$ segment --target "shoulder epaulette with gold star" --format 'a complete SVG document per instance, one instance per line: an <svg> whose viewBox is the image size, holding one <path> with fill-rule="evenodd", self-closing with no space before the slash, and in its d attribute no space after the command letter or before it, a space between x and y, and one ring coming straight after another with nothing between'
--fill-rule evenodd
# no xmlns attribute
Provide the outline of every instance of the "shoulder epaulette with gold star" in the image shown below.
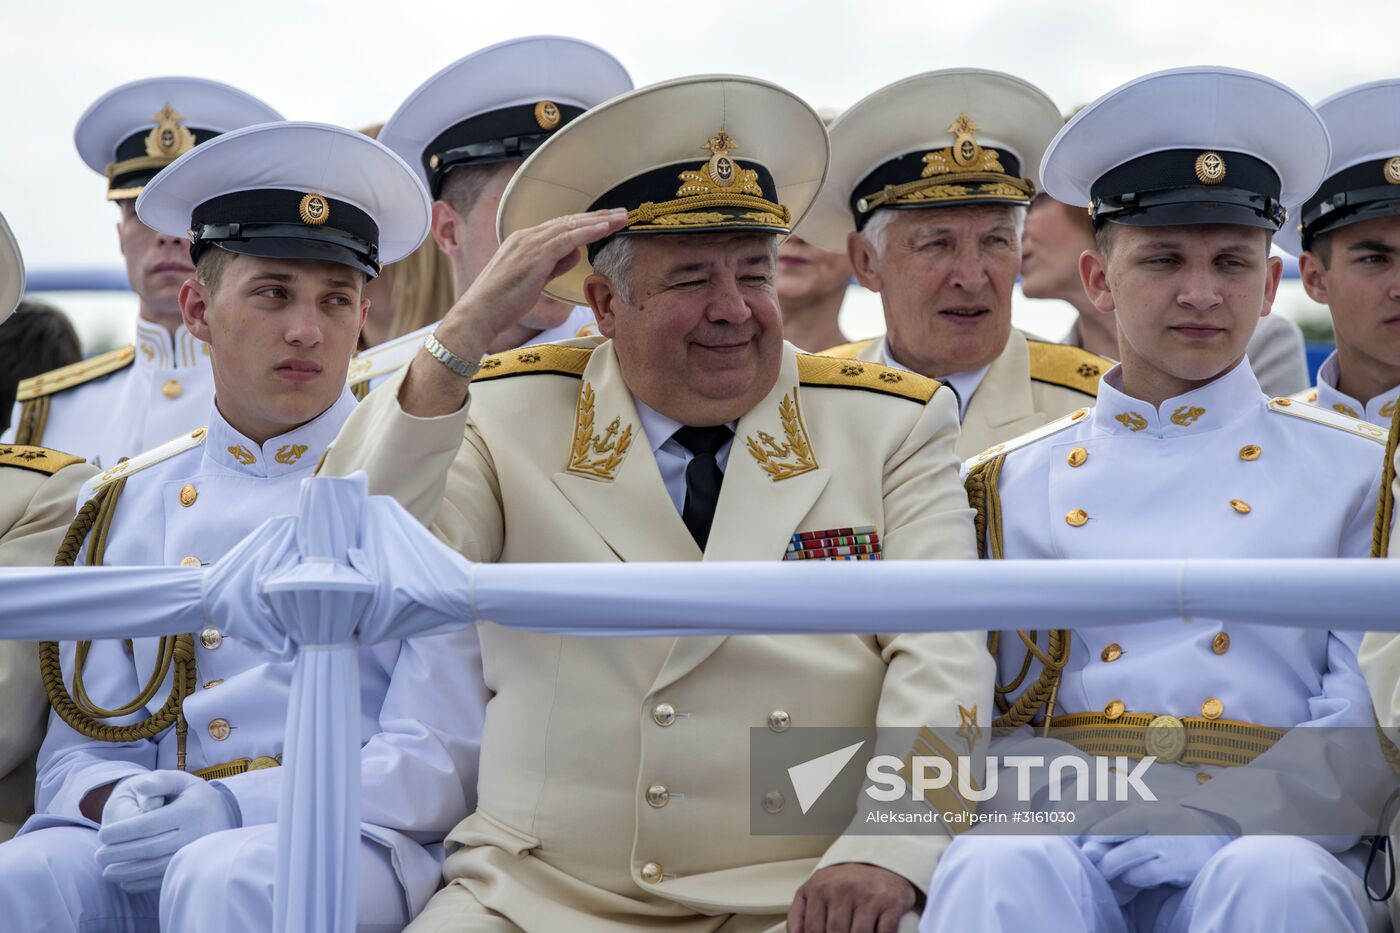
<svg viewBox="0 0 1400 933"><path fill-rule="evenodd" d="M1075 346L1040 341L1027 338L1030 375L1031 380L1057 385L1096 398L1099 380L1102 374L1115 365L1112 361Z"/></svg>
<svg viewBox="0 0 1400 933"><path fill-rule="evenodd" d="M482 358L480 371L471 379L473 383L521 375L548 374L581 377L594 348L553 344L541 344L512 350Z"/></svg>
<svg viewBox="0 0 1400 933"><path fill-rule="evenodd" d="M1386 429L1332 410L1305 403L1300 403L1286 397L1278 397L1271 399L1268 406L1270 411L1289 415L1367 438L1383 444L1387 441L1388 433Z"/></svg>
<svg viewBox="0 0 1400 933"><path fill-rule="evenodd" d="M18 445L0 445L0 465L24 469L51 475L68 466L84 462L83 458L41 447Z"/></svg>
<svg viewBox="0 0 1400 933"><path fill-rule="evenodd" d="M993 458L1030 445L1046 437L1059 432L1084 419L1089 413L1089 408L1081 408L1061 418L1026 433L993 446L966 461L964 465L964 472L969 472L974 468Z"/></svg>
<svg viewBox="0 0 1400 933"><path fill-rule="evenodd" d="M817 355L842 359L856 359L864 349L870 345L876 338L867 339L843 344L821 351Z"/></svg>
<svg viewBox="0 0 1400 933"><path fill-rule="evenodd" d="M182 434L174 439L150 450L119 462L99 475L94 482L93 493L112 482L132 475L203 443L207 434L207 429L202 427L192 431Z"/></svg>
<svg viewBox="0 0 1400 933"><path fill-rule="evenodd" d="M800 384L804 386L819 386L863 390L902 398L926 404L941 386L940 382L917 374L870 362L826 356L798 353L797 360Z"/></svg>
<svg viewBox="0 0 1400 933"><path fill-rule="evenodd" d="M127 346L23 380L17 385L16 400L22 402L54 394L110 374L124 368L132 363L135 357L135 346Z"/></svg>

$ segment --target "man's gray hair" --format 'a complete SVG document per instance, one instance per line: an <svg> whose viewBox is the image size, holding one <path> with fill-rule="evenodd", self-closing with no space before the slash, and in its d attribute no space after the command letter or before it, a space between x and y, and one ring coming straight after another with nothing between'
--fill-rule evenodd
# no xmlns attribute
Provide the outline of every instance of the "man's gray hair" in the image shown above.
<svg viewBox="0 0 1400 933"><path fill-rule="evenodd" d="M632 274L637 247L636 237L623 235L615 236L599 250L591 263L593 272L609 280L624 302L635 305L635 292ZM778 236L768 235L770 258L776 262ZM763 231L754 231L761 235Z"/></svg>
<svg viewBox="0 0 1400 933"><path fill-rule="evenodd" d="M888 229L896 214L896 209L888 208L880 208L875 211L860 233L877 255L883 253ZM1028 207L1021 205L1005 205L1010 210L1015 227L1018 242L1022 236Z"/></svg>

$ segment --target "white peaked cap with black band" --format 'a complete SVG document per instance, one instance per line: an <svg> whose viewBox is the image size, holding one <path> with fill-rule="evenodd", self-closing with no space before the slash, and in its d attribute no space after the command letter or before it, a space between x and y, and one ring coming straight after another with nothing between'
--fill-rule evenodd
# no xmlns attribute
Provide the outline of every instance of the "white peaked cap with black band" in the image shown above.
<svg viewBox="0 0 1400 933"><path fill-rule="evenodd" d="M861 230L877 211L1002 204L1027 205L1038 191L1037 171L1042 153L1063 122L1056 104L1039 88L1011 74L959 67L909 77L873 92L837 118L830 127L832 157L828 182L797 235L825 250L844 253L849 233Z"/></svg>
<svg viewBox="0 0 1400 933"><path fill-rule="evenodd" d="M417 88L386 122L377 138L411 165L434 198L440 195L443 180L454 167L526 158L550 136L586 110L634 87L625 67L604 49L577 39L558 36L532 36L508 40L476 51L444 68Z"/></svg>
<svg viewBox="0 0 1400 933"><path fill-rule="evenodd" d="M0 323L8 318L15 310L25 290L25 271L19 246L3 215L0 215Z"/></svg>
<svg viewBox="0 0 1400 933"><path fill-rule="evenodd" d="M1242 225L1278 231L1286 216L1286 205L1301 202L1316 190L1324 175L1331 149L1327 130L1314 108L1298 93L1272 78L1236 69L1206 66L1174 69L1148 75L1125 84L1083 108L1062 128L1047 150L1040 170L1047 194L1069 205L1087 206L1095 227L1109 222L1137 226L1220 224Z"/></svg>
<svg viewBox="0 0 1400 933"><path fill-rule="evenodd" d="M251 256L336 262L375 276L383 264L396 262L411 253L425 238L430 224L430 200L416 174L394 153L375 140L345 128L318 123L279 122L237 130L203 144L178 159L149 182L136 204L137 215L147 226L166 234L190 237L193 258L212 245Z"/></svg>
<svg viewBox="0 0 1400 933"><path fill-rule="evenodd" d="M192 148L217 136L242 127L281 120L281 114L256 97L230 85L197 77L169 76L139 80L119 86L100 97L81 116L75 128L75 145L83 161L94 171L108 178L107 199L120 201L136 198L144 185L156 173Z"/></svg>
<svg viewBox="0 0 1400 933"><path fill-rule="evenodd" d="M809 209L824 180L828 162L827 132L819 115L801 98L774 84L754 78L724 75L683 77L632 91L584 113L541 146L515 174L501 201L496 227L500 238L563 215L599 209L627 208L627 224L613 236L754 232L786 236ZM575 305L586 303L582 284L592 270L591 260L607 240L583 250L579 264L547 285L546 294Z"/></svg>

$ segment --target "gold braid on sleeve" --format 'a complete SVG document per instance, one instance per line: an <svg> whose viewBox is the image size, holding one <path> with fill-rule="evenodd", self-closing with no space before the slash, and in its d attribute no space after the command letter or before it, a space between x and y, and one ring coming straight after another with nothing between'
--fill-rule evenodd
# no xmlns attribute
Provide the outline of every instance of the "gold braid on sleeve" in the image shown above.
<svg viewBox="0 0 1400 933"><path fill-rule="evenodd" d="M121 743L153 738L174 724L177 738L177 768L186 770L187 725L182 710L183 699L195 691L196 669L193 636L184 634L159 639L157 666L138 696L115 709L105 709L90 700L82 676L92 641L77 641L72 691L65 686L58 642L41 642L39 648L40 671L50 703L62 720L82 736L104 742ZM67 532L54 560L55 566L74 566L86 540L88 545L85 565L101 566L116 505L126 480L122 479L102 488L95 496L83 505ZM146 707L154 698L173 667L174 675L170 692L160 710L137 722L125 725L111 725L102 720L128 716Z"/></svg>
<svg viewBox="0 0 1400 933"><path fill-rule="evenodd" d="M51 396L41 396L22 402L16 428L15 445L40 446L46 427L51 405Z"/></svg>
<svg viewBox="0 0 1400 933"><path fill-rule="evenodd" d="M1027 650L1018 674L1008 683L995 685L995 701L1000 714L993 719L993 728L1015 728L1031 722L1038 713L1044 712L1043 721L1047 732L1051 722L1063 668L1070 657L1071 635L1070 630L1050 630L1044 650L1039 645L1038 632L1018 631L1018 636ZM976 513L974 521L979 557L1004 558L999 479L1005 456L1001 455L980 463L969 472L965 484L969 503ZM1021 690L1033 659L1041 662L1041 670L1035 682ZM1000 632L993 631L989 637L989 649L995 657L999 648ZM1014 702L1008 699L1019 690Z"/></svg>
<svg viewBox="0 0 1400 933"><path fill-rule="evenodd" d="M1400 441L1400 411L1393 417L1386 446L1377 511L1373 532L1371 556L1375 558L1383 558L1388 556L1389 541L1394 509L1394 482L1396 478L1395 458Z"/></svg>

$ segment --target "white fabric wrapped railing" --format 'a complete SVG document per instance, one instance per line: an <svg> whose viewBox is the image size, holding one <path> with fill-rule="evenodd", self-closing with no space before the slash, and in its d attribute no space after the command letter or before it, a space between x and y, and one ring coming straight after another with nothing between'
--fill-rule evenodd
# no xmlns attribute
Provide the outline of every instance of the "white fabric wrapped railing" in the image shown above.
<svg viewBox="0 0 1400 933"><path fill-rule="evenodd" d="M1199 617L1289 627L1400 631L1400 563L1364 560L1221 560L599 564L471 564L446 548L392 500L367 496L364 476L306 481L298 516L269 520L218 563L199 572L183 568L21 568L0 570L0 637L25 640L136 637L196 631L209 623L281 660L296 660L285 742L275 906L278 931L353 930L359 821L358 669L354 654L360 644L445 632L481 620L531 631L597 637L842 633L1119 626Z"/></svg>

